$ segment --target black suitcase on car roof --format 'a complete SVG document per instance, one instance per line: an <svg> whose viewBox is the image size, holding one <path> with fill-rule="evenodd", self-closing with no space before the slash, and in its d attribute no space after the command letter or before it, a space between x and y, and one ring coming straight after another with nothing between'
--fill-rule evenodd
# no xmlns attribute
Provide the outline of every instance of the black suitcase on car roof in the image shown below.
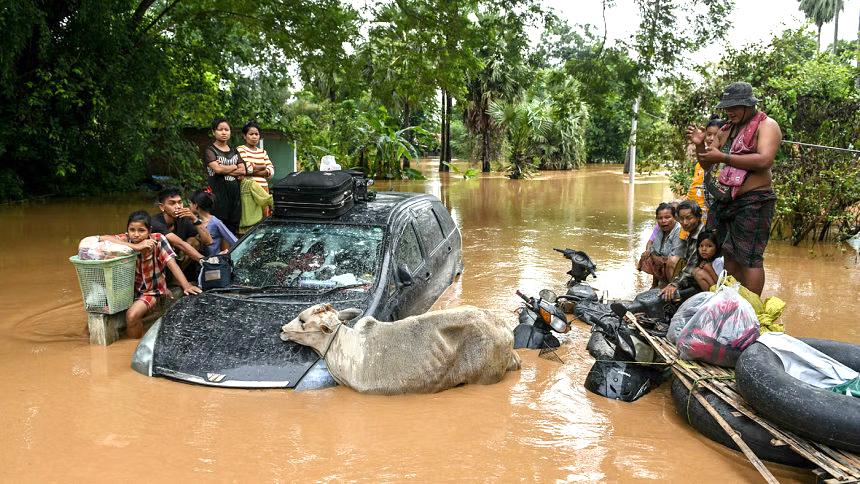
<svg viewBox="0 0 860 484"><path fill-rule="evenodd" d="M274 184L271 189L274 203L275 216L291 217L335 218L347 212L352 208L354 203L353 190L354 185L353 176L343 171L310 171L291 173Z"/></svg>

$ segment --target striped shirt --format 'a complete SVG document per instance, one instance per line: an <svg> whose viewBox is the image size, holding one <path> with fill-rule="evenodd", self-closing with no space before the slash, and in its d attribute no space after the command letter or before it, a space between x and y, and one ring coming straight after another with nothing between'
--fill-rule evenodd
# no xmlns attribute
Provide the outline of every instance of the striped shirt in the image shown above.
<svg viewBox="0 0 860 484"><path fill-rule="evenodd" d="M255 168L262 166L266 166L266 176L256 176L252 177L258 184L268 192L269 191L269 187L267 179L270 178L274 175L274 167L268 156L266 150L261 148L253 149L245 145L240 145L237 149L242 159L249 163L253 163Z"/></svg>
<svg viewBox="0 0 860 484"><path fill-rule="evenodd" d="M136 297L143 295L157 296L166 294L170 294L164 273L168 262L177 256L164 235L157 233L150 233L150 238L158 242L155 246L145 257L143 253L138 253L137 257L134 288ZM116 238L125 242L129 241L128 234L116 234Z"/></svg>

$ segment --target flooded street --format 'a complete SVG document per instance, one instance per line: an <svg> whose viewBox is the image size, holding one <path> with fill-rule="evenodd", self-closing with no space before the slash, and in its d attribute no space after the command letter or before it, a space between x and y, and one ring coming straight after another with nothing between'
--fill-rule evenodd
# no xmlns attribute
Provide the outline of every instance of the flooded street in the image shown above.
<svg viewBox="0 0 860 484"><path fill-rule="evenodd" d="M164 480L286 482L290 481L391 480L446 481L454 480L629 481L642 479L713 482L757 481L761 477L741 455L714 444L685 425L674 411L667 383L635 403L614 402L587 392L582 385L593 360L585 350L589 327L577 323L559 351L563 364L539 358L535 352L520 349L524 367L493 386L468 385L433 395L364 396L342 387L312 392L218 389L141 376L128 367L137 340L124 339L108 347L89 346L77 278L69 260L82 236L122 232L128 212L141 208L156 209L149 200L43 202L0 208L0 227L4 228L0 266L0 481ZM651 276L635 273L635 261L654 225L654 206L672 198L664 177L642 177L631 193L618 166L592 166L577 172L544 173L534 180L512 181L498 175L475 180L441 177L422 162L428 181L378 183L374 188L429 192L443 200L462 229L466 272L442 297L436 307L469 304L511 312L517 308L516 288L530 295L546 287L562 292L570 263L552 248L573 248L586 251L598 266L598 277L588 281L614 298L629 298L649 285ZM859 343L860 267L848 246L795 247L773 241L765 254L767 277L764 296L777 295L788 303L782 321L793 336L830 338ZM813 481L809 472L769 464L778 480Z"/></svg>

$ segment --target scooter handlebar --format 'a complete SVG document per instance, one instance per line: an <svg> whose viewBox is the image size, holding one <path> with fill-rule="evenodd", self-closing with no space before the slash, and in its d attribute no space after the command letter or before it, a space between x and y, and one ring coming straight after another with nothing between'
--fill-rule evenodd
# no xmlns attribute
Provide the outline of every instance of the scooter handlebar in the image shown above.
<svg viewBox="0 0 860 484"><path fill-rule="evenodd" d="M570 258L572 253L575 252L573 249L561 249L555 248L552 250L562 253L565 257Z"/></svg>
<svg viewBox="0 0 860 484"><path fill-rule="evenodd" d="M515 294L522 298L525 302L530 303L531 303L531 298L530 298L526 296L518 290L516 290Z"/></svg>

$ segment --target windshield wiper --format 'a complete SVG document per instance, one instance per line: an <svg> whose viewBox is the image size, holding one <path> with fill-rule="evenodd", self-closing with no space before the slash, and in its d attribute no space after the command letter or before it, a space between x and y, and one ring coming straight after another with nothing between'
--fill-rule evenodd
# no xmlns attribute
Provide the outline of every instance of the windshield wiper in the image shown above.
<svg viewBox="0 0 860 484"><path fill-rule="evenodd" d="M254 292L264 291L274 289L283 289L287 286L277 285L249 286L234 285L229 287L217 288L211 289L205 292L212 293L239 292L239 293Z"/></svg>
<svg viewBox="0 0 860 484"><path fill-rule="evenodd" d="M363 287L368 285L368 283L356 283L342 286L338 286L333 288L327 289L322 292L318 293L318 295L323 296L333 293L338 292L342 290Z"/></svg>
<svg viewBox="0 0 860 484"><path fill-rule="evenodd" d="M280 292L287 293L300 292L309 293L315 296L324 296L344 290L368 286L368 283L356 283L358 284L353 284L328 288L324 288L316 289L291 286L276 286L284 291L278 291ZM273 295L272 291L267 293L257 294L250 294L245 298L249 299L271 297Z"/></svg>

